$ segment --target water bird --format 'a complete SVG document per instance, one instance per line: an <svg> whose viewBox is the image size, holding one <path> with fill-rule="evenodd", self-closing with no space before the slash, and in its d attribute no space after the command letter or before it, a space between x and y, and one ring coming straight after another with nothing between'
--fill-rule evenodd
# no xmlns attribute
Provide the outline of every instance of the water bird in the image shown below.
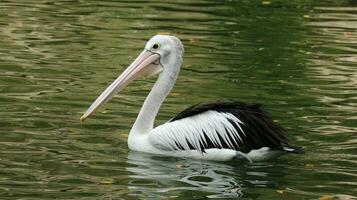
<svg viewBox="0 0 357 200"><path fill-rule="evenodd" d="M154 128L154 122L161 105L175 84L183 59L184 48L182 43L177 37L168 35L156 35L147 42L145 48L127 69L113 82L106 89L92 104L80 119L81 122L87 118L110 100L115 95L135 79L142 76L151 76L158 75L157 80L147 97L129 134L128 141L128 146L131 150L156 154L219 161L227 161L237 159L247 160L250 162L266 160L288 153L302 153L304 148L290 145L283 129L273 121L268 113L258 104L250 104L239 102L219 102L195 105L183 111L165 123Z"/></svg>

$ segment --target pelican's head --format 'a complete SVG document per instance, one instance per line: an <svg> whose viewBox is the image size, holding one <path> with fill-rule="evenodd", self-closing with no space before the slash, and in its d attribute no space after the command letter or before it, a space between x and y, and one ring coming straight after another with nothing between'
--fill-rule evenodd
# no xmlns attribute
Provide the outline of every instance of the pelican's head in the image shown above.
<svg viewBox="0 0 357 200"><path fill-rule="evenodd" d="M116 94L134 80L142 76L151 76L163 73L177 72L178 71L182 61L183 51L183 46L181 42L177 37L166 35L156 35L149 40L146 45L144 49L141 53L127 69L97 98L83 115L80 119L81 123L83 121L92 114L99 108L105 104Z"/></svg>
<svg viewBox="0 0 357 200"><path fill-rule="evenodd" d="M183 45L180 40L176 37L175 36L163 35L157 35L153 37L146 43L145 50L155 54L158 54L160 56L159 63L161 64L162 70L178 63L174 63L176 62L180 62L177 64L181 64L182 60L183 52L184 50Z"/></svg>

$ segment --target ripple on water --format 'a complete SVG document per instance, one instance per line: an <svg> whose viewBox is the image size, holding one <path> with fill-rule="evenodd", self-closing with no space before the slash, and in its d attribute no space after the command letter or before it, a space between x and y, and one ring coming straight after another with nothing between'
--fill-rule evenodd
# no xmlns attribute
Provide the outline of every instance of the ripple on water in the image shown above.
<svg viewBox="0 0 357 200"><path fill-rule="evenodd" d="M165 199L239 198L246 199L314 199L318 198L353 199L356 193L356 107L357 103L356 84L357 40L356 29L357 11L350 1L335 2L329 1L310 2L292 1L189 1L181 0L173 2L145 1L48 1L40 0L35 2L21 1L4 1L0 5L0 196L9 199L48 199L52 198L73 199ZM100 112L83 124L79 124L78 118L96 97L140 52L146 40L157 33L178 35L185 44L185 60L177 83L162 108L158 117L158 124L162 123L189 105L221 99L231 99L251 102L264 103L275 119L286 128L293 143L304 146L306 150L306 155L290 155L275 161L260 163L221 163L172 158L129 152L126 141L130 128L147 93L155 81L150 79L136 81L109 104L104 111Z"/></svg>

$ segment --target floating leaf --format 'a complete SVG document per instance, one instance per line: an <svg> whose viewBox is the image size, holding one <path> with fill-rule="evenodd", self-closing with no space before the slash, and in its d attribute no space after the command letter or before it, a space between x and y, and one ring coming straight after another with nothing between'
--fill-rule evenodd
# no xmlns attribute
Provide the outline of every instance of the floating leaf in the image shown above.
<svg viewBox="0 0 357 200"><path fill-rule="evenodd" d="M334 197L330 195L326 195L319 197L318 200L332 200Z"/></svg>
<svg viewBox="0 0 357 200"><path fill-rule="evenodd" d="M284 190L276 190L277 193L282 194L284 193Z"/></svg>
<svg viewBox="0 0 357 200"><path fill-rule="evenodd" d="M313 169L315 166L314 164L308 163L306 165L305 163L305 168Z"/></svg>
<svg viewBox="0 0 357 200"><path fill-rule="evenodd" d="M271 1L263 0L262 3L262 5L270 5L271 3Z"/></svg>
<svg viewBox="0 0 357 200"><path fill-rule="evenodd" d="M100 181L99 184L113 184L113 181L107 180L103 181Z"/></svg>
<svg viewBox="0 0 357 200"><path fill-rule="evenodd" d="M122 133L118 135L122 138L128 139L129 134L125 133Z"/></svg>
<svg viewBox="0 0 357 200"><path fill-rule="evenodd" d="M179 96L181 94L179 93L172 92L171 91L170 96Z"/></svg>

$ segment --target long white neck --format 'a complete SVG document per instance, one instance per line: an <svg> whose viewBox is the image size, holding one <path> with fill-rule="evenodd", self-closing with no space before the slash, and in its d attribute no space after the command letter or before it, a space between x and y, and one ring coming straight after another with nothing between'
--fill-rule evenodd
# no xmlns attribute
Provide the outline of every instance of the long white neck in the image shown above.
<svg viewBox="0 0 357 200"><path fill-rule="evenodd" d="M159 110L161 105L173 87L175 83L177 76L179 72L179 66L174 68L176 69L165 74L164 72L159 75L158 79L147 97L143 105L133 126L130 132L130 136L137 135L148 134L152 130L154 126L154 122Z"/></svg>

